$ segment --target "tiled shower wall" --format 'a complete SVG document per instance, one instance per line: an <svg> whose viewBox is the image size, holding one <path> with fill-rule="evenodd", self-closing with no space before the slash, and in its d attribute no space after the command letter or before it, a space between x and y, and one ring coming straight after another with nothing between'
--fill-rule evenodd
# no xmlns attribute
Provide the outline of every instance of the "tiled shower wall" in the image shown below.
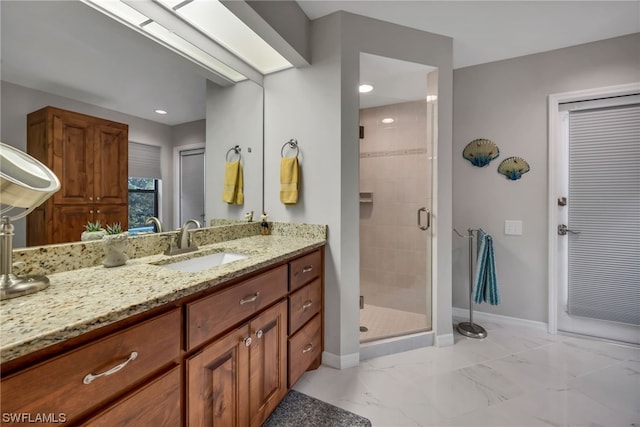
<svg viewBox="0 0 640 427"><path fill-rule="evenodd" d="M373 193L372 202L360 201L360 267L361 293L368 304L424 314L428 307L427 322L430 327L431 287L427 280L430 268L431 250L430 231L420 231L417 226L417 210L422 207L431 208L432 145L432 133L427 127L427 120L434 107L425 101L416 101L360 110L360 125L364 127L364 138L360 140L360 193ZM394 118L394 123L382 123L384 118ZM424 213L422 223L427 222Z"/></svg>

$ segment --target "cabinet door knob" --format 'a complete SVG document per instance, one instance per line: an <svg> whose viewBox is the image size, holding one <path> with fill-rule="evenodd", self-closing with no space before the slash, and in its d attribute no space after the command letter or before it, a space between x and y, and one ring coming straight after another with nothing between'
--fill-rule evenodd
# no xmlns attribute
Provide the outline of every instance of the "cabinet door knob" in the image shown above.
<svg viewBox="0 0 640 427"><path fill-rule="evenodd" d="M246 347L247 347L251 346L252 342L252 338L251 337L247 337L244 339L244 343Z"/></svg>
<svg viewBox="0 0 640 427"><path fill-rule="evenodd" d="M302 351L303 354L307 353L313 350L313 344L311 343L309 343Z"/></svg>
<svg viewBox="0 0 640 427"><path fill-rule="evenodd" d="M258 330L255 334L258 339L262 338L263 334L263 332L260 328L260 330Z"/></svg>
<svg viewBox="0 0 640 427"><path fill-rule="evenodd" d="M95 198L97 199L95 200L100 201L101 198L99 196Z"/></svg>
<svg viewBox="0 0 640 427"><path fill-rule="evenodd" d="M312 306L313 304L312 300L308 300L302 305L302 309L305 310Z"/></svg>
<svg viewBox="0 0 640 427"><path fill-rule="evenodd" d="M138 357L138 353L134 351L130 354L129 358L122 363L106 371L99 374L88 374L83 378L83 383L88 385L94 380L98 378L108 376L113 374L119 371L128 365L128 363L134 360Z"/></svg>
<svg viewBox="0 0 640 427"><path fill-rule="evenodd" d="M89 196L89 200L92 201L93 201L93 197L91 196Z"/></svg>
<svg viewBox="0 0 640 427"><path fill-rule="evenodd" d="M311 272L313 270L313 266L312 265L308 265L303 267L302 272L304 274Z"/></svg>
<svg viewBox="0 0 640 427"><path fill-rule="evenodd" d="M96 213L100 214L100 210L97 210Z"/></svg>
<svg viewBox="0 0 640 427"><path fill-rule="evenodd" d="M92 209L88 212L91 214L95 213L94 212Z"/></svg>

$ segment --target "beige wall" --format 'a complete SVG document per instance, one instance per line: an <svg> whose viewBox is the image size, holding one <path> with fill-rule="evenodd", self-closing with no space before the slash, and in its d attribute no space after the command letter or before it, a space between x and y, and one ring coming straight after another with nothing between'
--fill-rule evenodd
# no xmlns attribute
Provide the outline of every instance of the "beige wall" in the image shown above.
<svg viewBox="0 0 640 427"><path fill-rule="evenodd" d="M481 227L494 236L498 275L502 304L498 306L480 305L475 310L547 323L547 229L557 225L547 223L548 198L547 100L550 94L629 83L640 80L640 33L632 35L496 62L454 70L453 173L453 226L460 230ZM453 244L453 307L468 307L467 241L456 237ZM500 147L500 156L484 168L476 168L461 156L466 144L475 138L489 138ZM521 156L529 162L531 171L517 181L509 181L495 171L501 160L510 156ZM513 236L504 234L504 220L523 220L523 236Z"/></svg>

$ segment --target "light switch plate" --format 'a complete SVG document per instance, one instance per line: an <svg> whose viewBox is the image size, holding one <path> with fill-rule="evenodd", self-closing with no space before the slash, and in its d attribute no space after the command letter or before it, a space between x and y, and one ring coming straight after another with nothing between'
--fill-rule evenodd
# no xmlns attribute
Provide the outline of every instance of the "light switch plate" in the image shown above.
<svg viewBox="0 0 640 427"><path fill-rule="evenodd" d="M521 220L505 220L505 235L522 235L523 233L523 224Z"/></svg>

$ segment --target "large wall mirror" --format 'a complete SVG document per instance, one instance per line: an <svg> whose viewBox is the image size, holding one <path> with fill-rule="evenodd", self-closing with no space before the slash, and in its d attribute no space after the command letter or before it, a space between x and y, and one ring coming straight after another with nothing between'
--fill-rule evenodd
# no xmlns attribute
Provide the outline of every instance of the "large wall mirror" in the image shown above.
<svg viewBox="0 0 640 427"><path fill-rule="evenodd" d="M204 218L206 223L215 218L242 219L244 212L253 211L258 215L263 205L262 159L263 141L263 91L260 85L248 79L232 84L225 82L206 69L103 14L80 1L0 1L1 106L0 140L26 152L26 115L48 105L130 125L128 141L160 147L162 177L160 182L159 215L166 229L174 229L182 220L176 212L187 211L176 208L180 187L180 177L176 170L176 153L201 146L205 148L204 161ZM244 171L244 204L230 206L222 201L222 184L227 151L236 145L240 147ZM26 222L22 220L15 223L14 247L26 246ZM200 180L200 172L191 172L187 167L189 182ZM155 109L166 110L167 114L159 115ZM135 176L135 171L129 170L129 176Z"/></svg>

